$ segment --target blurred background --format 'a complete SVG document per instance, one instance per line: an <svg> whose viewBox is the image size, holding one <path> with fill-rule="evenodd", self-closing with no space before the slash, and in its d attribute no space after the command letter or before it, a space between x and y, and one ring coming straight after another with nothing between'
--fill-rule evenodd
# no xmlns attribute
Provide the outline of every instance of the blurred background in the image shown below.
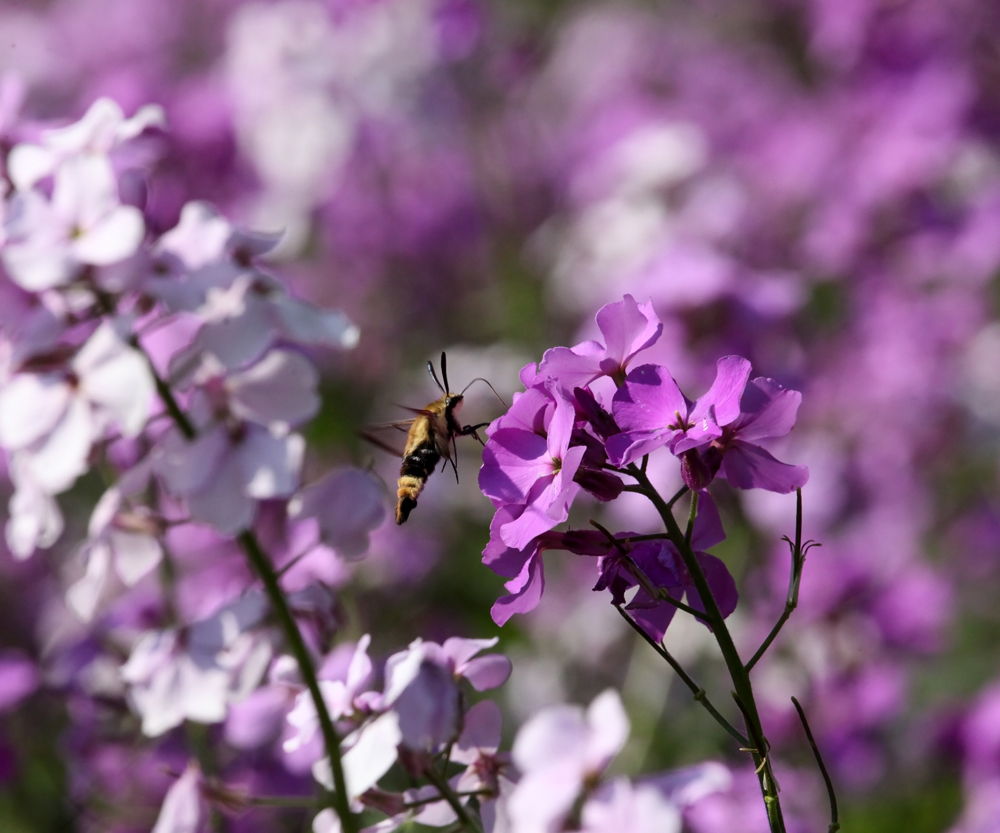
<svg viewBox="0 0 1000 833"><path fill-rule="evenodd" d="M1 0L0 16L0 140L9 146L48 122L76 120L99 95L116 99L128 113L151 101L164 106L169 130L134 143L134 175L124 170L123 197L143 206L155 232L173 227L186 200L206 199L243 226L287 232L270 265L303 297L347 312L362 328L361 344L350 354L316 354L325 371L323 413L309 428L311 475L342 461L376 466L392 489L399 461L356 438L364 425L402 418L439 395L424 367L446 350L452 388L485 376L508 402L520 368L550 348L597 336L593 313L626 293L652 301L666 328L650 359L665 362L691 397L704 391L722 354L744 354L756 371L804 393L799 424L775 455L812 471L804 493L806 536L822 543L806 562L800 607L754 675L794 829L824 830L825 798L788 697L801 698L839 791L844 831L1000 831L1000 502L997 495L1000 400L1000 8L994 0L641 0L632 3L523 0L50 0ZM340 572L349 638L373 632L373 653L386 655L416 638L499 636L516 669L503 697L509 732L540 707L560 700L585 703L609 684L622 688L634 735L617 767L634 774L716 757L737 764L729 740L592 586L593 563L562 552L547 555L548 587L539 609L498 629L488 615L503 582L479 562L493 508L475 487L480 447L460 440L460 485L447 473L434 475L407 525L382 527L367 561ZM77 809L128 800L111 764L75 772L71 717L51 669L48 689L0 717L0 828L8 832L103 828ZM738 493L717 484L728 540L717 550L736 574L742 598L732 626L743 649L752 652L784 604L794 497ZM0 644L44 657L47 636L31 601L44 595L66 543L23 565L1 555ZM703 628L677 618L666 643L721 703L728 699L716 652ZM744 812L758 797L738 790L687 821L693 833L755 829ZM616 528L655 529L655 517L627 496L609 506L580 505L571 522L597 517ZM490 421L502 408L485 386L476 385L462 414L467 422ZM95 493L85 482L67 498L84 522ZM666 463L655 474L668 493L680 478Z"/></svg>

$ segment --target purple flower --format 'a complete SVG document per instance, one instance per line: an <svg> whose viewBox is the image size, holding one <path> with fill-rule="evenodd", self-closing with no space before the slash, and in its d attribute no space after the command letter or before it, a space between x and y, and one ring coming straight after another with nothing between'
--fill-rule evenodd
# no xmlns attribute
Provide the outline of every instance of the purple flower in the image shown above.
<svg viewBox="0 0 1000 833"><path fill-rule="evenodd" d="M629 373L624 384L615 394L613 402L613 415L622 433L609 439L607 445L609 457L615 465L624 466L665 445L676 455L706 443L722 434L721 428L740 416L740 399L750 371L750 362L734 355L718 360L716 379L707 393L693 403L684 396L665 367L654 365L643 365Z"/></svg>
<svg viewBox="0 0 1000 833"><path fill-rule="evenodd" d="M572 348L557 347L547 350L539 367L539 375L543 378L555 378L567 390L584 386L602 376L611 377L618 385L624 381L628 365L639 352L653 345L662 333L663 327L650 302L638 305L631 295L625 294L622 301L605 305L596 315L597 323L605 339L605 345L595 341L584 342Z"/></svg>
<svg viewBox="0 0 1000 833"><path fill-rule="evenodd" d="M757 377L750 382L743 393L738 417L725 426L720 436L714 439L705 460L734 486L744 489L760 488L779 493L788 493L804 486L808 479L808 469L803 466L794 466L780 462L754 442L786 435L793 428L802 393L784 388L772 379Z"/></svg>
<svg viewBox="0 0 1000 833"><path fill-rule="evenodd" d="M480 489L499 507L512 504L523 506L523 510L499 529L499 537L508 546L521 549L535 537L566 520L572 502L582 487L573 480L585 452L584 447L570 447L576 410L570 399L551 382L546 382L546 391L555 401L555 408L546 429L546 437L520 428L504 428L494 431L485 448L479 478Z"/></svg>

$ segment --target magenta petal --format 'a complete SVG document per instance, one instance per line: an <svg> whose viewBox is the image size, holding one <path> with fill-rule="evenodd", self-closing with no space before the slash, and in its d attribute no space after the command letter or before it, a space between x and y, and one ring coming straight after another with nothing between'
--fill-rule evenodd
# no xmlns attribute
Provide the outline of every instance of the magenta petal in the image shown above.
<svg viewBox="0 0 1000 833"><path fill-rule="evenodd" d="M469 662L463 674L477 691L485 691L502 685L508 678L512 670L511 661L505 656L501 654L492 654L474 659Z"/></svg>
<svg viewBox="0 0 1000 833"><path fill-rule="evenodd" d="M725 426L734 421L741 415L741 399L748 380L751 368L750 362L740 356L727 356L718 360L716 378L708 392L699 399L691 415L691 421L696 423L710 414L708 409L713 408L714 420L719 426Z"/></svg>
<svg viewBox="0 0 1000 833"><path fill-rule="evenodd" d="M770 378L758 377L751 381L745 391L742 406L744 415L740 422L738 436L742 439L748 441L784 436L793 429L802 396L800 392L786 389Z"/></svg>
<svg viewBox="0 0 1000 833"><path fill-rule="evenodd" d="M539 368L539 374L544 378L558 379L559 384L569 390L584 386L601 375L601 360L604 355L604 348L597 341L586 341L572 348L557 347L546 350Z"/></svg>
<svg viewBox="0 0 1000 833"><path fill-rule="evenodd" d="M522 392L515 393L513 403L510 409L490 425L487 431L488 436L492 437L495 432L504 428L519 428L532 433L543 435L550 420L554 404L545 391L537 388L530 388Z"/></svg>
<svg viewBox="0 0 1000 833"><path fill-rule="evenodd" d="M483 452L483 464L479 473L479 486L486 496L501 503L524 503L530 491L539 478L552 473L552 462L549 456L545 439L536 434L516 428L503 428L494 433Z"/></svg>
<svg viewBox="0 0 1000 833"><path fill-rule="evenodd" d="M666 368L658 365L645 364L628 373L624 384L614 395L612 407L613 416L623 432L634 431L655 431L665 429L668 425L676 422L678 412L684 418L688 412L688 403Z"/></svg>
<svg viewBox="0 0 1000 833"><path fill-rule="evenodd" d="M533 541L521 549L511 547L504 543L500 537L500 528L521 516L524 510L524 505L506 505L497 511L491 524L491 538L483 553L483 563L498 575L509 578L519 575L527 561L537 549L537 542Z"/></svg>
<svg viewBox="0 0 1000 833"><path fill-rule="evenodd" d="M566 520L572 503L583 487L573 481L585 451L584 447L574 447L567 451L560 470L548 483L540 479L528 496L523 513L519 517L500 528L500 539L509 546L522 550L534 538Z"/></svg>
<svg viewBox="0 0 1000 833"><path fill-rule="evenodd" d="M725 453L720 470L720 475L724 477L735 487L744 489L759 488L783 494L791 492L805 485L809 475L807 467L789 465L779 461L761 447L736 440Z"/></svg>
<svg viewBox="0 0 1000 833"><path fill-rule="evenodd" d="M501 627L514 613L525 613L535 608L538 604L544 589L544 575L541 555L535 555L527 563L519 576L505 585L512 595L499 598L490 611L494 622Z"/></svg>
<svg viewBox="0 0 1000 833"><path fill-rule="evenodd" d="M610 462L617 466L626 466L654 451L667 445L673 438L676 432L668 429L653 431L633 431L616 435L609 438L606 444L606 448Z"/></svg>
<svg viewBox="0 0 1000 833"><path fill-rule="evenodd" d="M736 608L738 600L738 594L735 582L725 563L718 558L707 553L697 552L695 556L704 574L710 589L723 617L727 618ZM693 586L688 586L687 591L689 604L698 611L705 612L705 608L698 592Z"/></svg>
<svg viewBox="0 0 1000 833"><path fill-rule="evenodd" d="M548 453L552 459L561 460L569 449L576 417L576 410L572 400L566 396L554 380L547 380L546 387L556 403L556 407L548 427L547 444Z"/></svg>
<svg viewBox="0 0 1000 833"><path fill-rule="evenodd" d="M663 326L653 310L651 301L639 306L631 295L625 294L622 301L606 305L597 313L596 320L605 340L607 358L614 361L615 369L623 368L636 353L652 345L659 337L662 332Z"/></svg>

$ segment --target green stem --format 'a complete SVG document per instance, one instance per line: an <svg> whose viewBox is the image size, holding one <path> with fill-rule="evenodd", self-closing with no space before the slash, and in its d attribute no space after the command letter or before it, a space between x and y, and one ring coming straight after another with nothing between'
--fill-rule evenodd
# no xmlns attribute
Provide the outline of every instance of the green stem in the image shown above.
<svg viewBox="0 0 1000 833"><path fill-rule="evenodd" d="M350 810L340 749L340 741L322 695L312 658L280 587L277 577L269 560L252 531L244 530L237 539L260 578L298 665L300 672L314 702L327 753L330 760L334 784L332 804L340 820L345 833L353 833L357 829L354 817Z"/></svg>
<svg viewBox="0 0 1000 833"><path fill-rule="evenodd" d="M811 546L818 546L813 542L802 543L802 506L801 489L797 489L797 509L795 539L794 543L784 538L789 544L791 552L791 566L788 591L784 610L776 623L753 656L746 664L746 671L750 671L764 654L770 646L798 604L799 590L805 556Z"/></svg>
<svg viewBox="0 0 1000 833"><path fill-rule="evenodd" d="M340 741L322 695L312 658L280 587L277 576L270 561L251 530L245 530L236 537L248 559L259 576L297 662L301 674L311 695L317 714L327 754L330 760L335 789L329 800L340 820L344 833L354 833L358 829L355 818L350 809L340 750ZM178 429L187 440L195 440L197 429L180 407L168 383L160 377L150 357L141 345L137 337L132 335L129 342L145 357L157 391Z"/></svg>
<svg viewBox="0 0 1000 833"><path fill-rule="evenodd" d="M749 740L732 725L714 706L709 700L705 689L699 686L687 673L680 664L665 648L650 637L626 612L619 604L614 606L625 621L666 661L693 693L695 700L699 702L724 729L745 747L749 744Z"/></svg>
<svg viewBox="0 0 1000 833"><path fill-rule="evenodd" d="M460 800L458 796L448 783L446 778L437 773L432 767L427 767L424 772L425 776L438 790L441 796L453 810L465 829L478 833L482 833L482 828L478 822L474 820Z"/></svg>
<svg viewBox="0 0 1000 833"><path fill-rule="evenodd" d="M639 467L631 465L628 470L645 492L660 514L671 540L677 548L700 597L708 620L735 688L735 693L743 711L750 738L759 738L756 748L749 750L753 757L772 833L786 833L775 781L769 773L765 741L749 675L740 657L727 626L701 567L689 543L673 515L670 506L665 502Z"/></svg>
<svg viewBox="0 0 1000 833"><path fill-rule="evenodd" d="M831 809L831 822L828 828L828 833L837 833L840 828L837 800L831 779L826 768L820 752L810 728L804 711L798 700L793 695L791 699L799 717L826 786Z"/></svg>

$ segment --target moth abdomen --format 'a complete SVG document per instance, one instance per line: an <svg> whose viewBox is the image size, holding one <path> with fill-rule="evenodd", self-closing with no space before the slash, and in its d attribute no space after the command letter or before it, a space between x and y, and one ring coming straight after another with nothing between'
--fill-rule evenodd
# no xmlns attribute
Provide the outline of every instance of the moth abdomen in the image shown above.
<svg viewBox="0 0 1000 833"><path fill-rule="evenodd" d="M414 507L427 479L433 472L441 458L431 438L427 442L413 449L403 458L400 470L397 495L398 499L396 517L397 524L403 524Z"/></svg>

